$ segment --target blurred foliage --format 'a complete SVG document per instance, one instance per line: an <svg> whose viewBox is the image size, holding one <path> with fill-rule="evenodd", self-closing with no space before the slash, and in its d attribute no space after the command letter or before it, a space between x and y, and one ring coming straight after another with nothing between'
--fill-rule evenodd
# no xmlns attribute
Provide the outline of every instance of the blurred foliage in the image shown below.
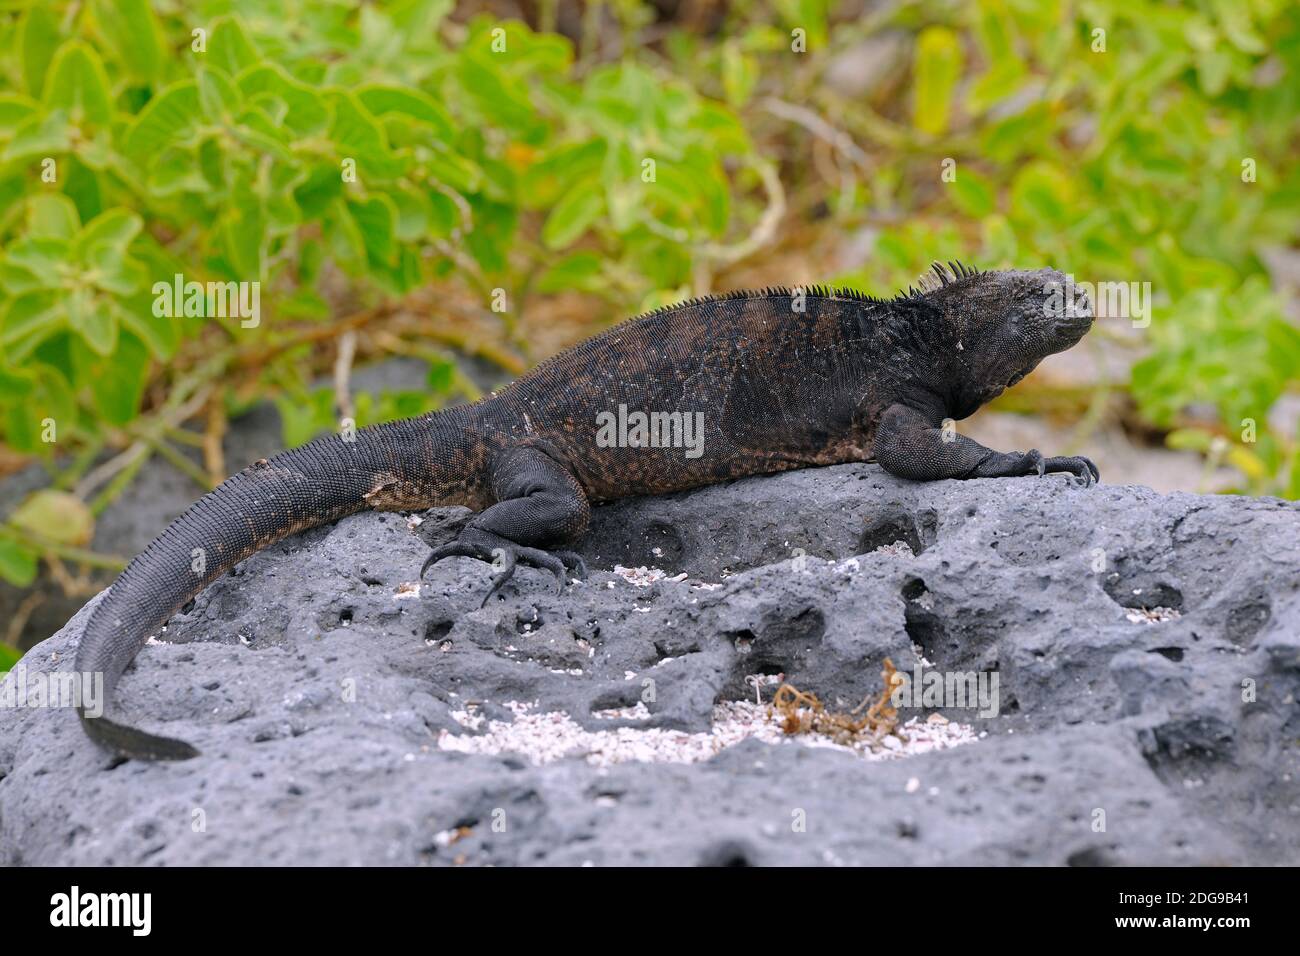
<svg viewBox="0 0 1300 956"><path fill-rule="evenodd" d="M178 5L115 0L64 4L33 3L0 24L0 237L0 436L12 451L38 455L83 451L61 482L71 486L102 449L144 438L156 453L176 438L152 430L144 398L150 383L220 386L228 413L268 393L277 398L289 445L338 425L332 393L311 387L310 322L330 327L344 309L375 311L421 288L455 279L512 323L525 296L572 290L600 295L626 311L684 295L696 264L738 223L733 178L757 162L745 128L728 108L630 59L576 70L570 40L479 15L465 24L447 24L448 1L421 0L355 8L320 0L277 7L260 2ZM260 282L258 324L155 306L155 284L178 276L197 283ZM31 580L39 545L50 545L80 511L41 509L42 525L0 527L0 575L19 583ZM452 391L449 360L433 358L427 390L356 398L356 424L430 411ZM250 369L260 387L241 395L228 376ZM745 160L729 176L726 160Z"/></svg>
<svg viewBox="0 0 1300 956"><path fill-rule="evenodd" d="M887 77L861 101L844 100L820 83L795 86L801 97L780 94L834 120L862 145L859 163L842 162L843 182L833 206L838 224L877 230L867 266L838 278L877 292L905 284L933 259L963 258L989 268L1054 266L1084 282L1150 283L1153 301L1148 325L1111 317L1100 330L1141 352L1125 387L1146 424L1170 431L1170 447L1195 449L1241 473L1240 490L1300 497L1300 441L1294 417L1278 416L1279 431L1268 420L1279 398L1300 385L1300 333L1271 287L1260 253L1270 247L1298 252L1300 214L1300 7L1282 0L1207 0L1184 4L1120 0L1062 3L993 0L978 4L902 4L877 10L860 29L858 41L900 36L911 75L896 83ZM773 24L761 18L732 41L759 65L735 68L742 74L768 74ZM852 49L854 28L846 24L830 31L840 50ZM859 56L888 56L888 45L875 45ZM952 167L951 182L939 175L945 162Z"/></svg>
<svg viewBox="0 0 1300 956"><path fill-rule="evenodd" d="M905 285L932 260L958 258L986 267L1053 265L1084 280L1152 283L1151 325L1116 337L1141 351L1125 389L1145 424L1241 473L1242 489L1300 497L1300 439L1269 426L1269 411L1300 380L1300 338L1271 285L1259 251L1296 246L1300 207L1300 11L1284 0L1208 0L1180 5L1143 0L827 3L816 0L735 0L709 30L664 21L637 0L589 4L576 40L433 0L354 5L324 0L96 1L9 3L0 28L0 451L43 458L55 474L55 496L27 502L0 527L0 578L29 583L43 554L83 561L94 517L152 453L186 464L176 445L198 442L178 425L202 413L218 443L224 419L262 398L276 399L290 445L339 424L334 392L311 384L321 376L320 347L351 329L414 309L436 337L442 308L458 294L498 325L506 359L530 346L519 320L537 302L578 295L592 324L709 289L751 261L831 237L870 236L864 266L809 277L884 293ZM467 388L449 352L417 346L420 328L397 326L392 349L429 363L427 390L354 397L357 424L425 412ZM156 315L154 283L260 282L261 322L249 329L234 316ZM855 58L890 65L852 93L830 73ZM98 473L108 452L122 465L107 481ZM771 211L785 211L780 229L764 229ZM766 284L803 278L768 271Z"/></svg>

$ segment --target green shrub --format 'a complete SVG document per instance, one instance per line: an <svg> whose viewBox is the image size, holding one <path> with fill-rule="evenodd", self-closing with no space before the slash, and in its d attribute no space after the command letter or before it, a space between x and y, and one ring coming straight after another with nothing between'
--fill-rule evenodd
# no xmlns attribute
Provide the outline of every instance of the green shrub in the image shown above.
<svg viewBox="0 0 1300 956"><path fill-rule="evenodd" d="M421 0L350 9L328 0L295 3L292 16L260 2L209 4L221 15L156 13L145 0L57 4L37 0L0 24L0 388L0 439L14 451L53 458L55 450L78 456L59 481L68 487L103 448L141 439L161 453L177 438L162 415L210 387L232 408L267 393L279 397L289 444L338 425L328 392L312 391L303 355L314 324L329 325L344 308L382 308L425 286L454 277L511 326L528 295L574 290L602 295L623 312L684 293L697 263L754 216L748 192L757 162L745 130L729 109L630 61L577 71L568 39L480 16L464 27L443 22L451 3ZM434 354L428 392L357 399L358 424L434 408L453 387L448 362ZM259 316L220 314L220 300L185 295L169 305L162 300L177 275L199 284L258 283ZM41 546L0 526L0 576L25 582ZM159 381L176 402L146 404L146 389ZM234 390L238 373L257 375L258 395ZM68 516L56 514L44 529L47 546Z"/></svg>

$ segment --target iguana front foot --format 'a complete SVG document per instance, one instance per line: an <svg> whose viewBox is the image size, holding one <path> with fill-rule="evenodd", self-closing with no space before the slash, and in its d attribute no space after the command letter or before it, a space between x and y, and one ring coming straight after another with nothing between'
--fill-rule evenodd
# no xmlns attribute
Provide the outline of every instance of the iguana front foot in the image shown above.
<svg viewBox="0 0 1300 956"><path fill-rule="evenodd" d="M1000 452L990 449L963 435L953 433L943 426L937 415L930 416L907 406L896 404L887 409L882 417L875 437L874 452L876 460L891 474L915 480L957 479L1041 476L1049 472L1066 472L1083 479L1086 488L1100 480L1098 467L1088 458L1081 456L1044 457L1036 448L1026 452Z"/></svg>
<svg viewBox="0 0 1300 956"><path fill-rule="evenodd" d="M568 569L572 569L579 578L586 578L585 561L572 551L549 552L541 549L523 546L498 535L479 529L467 528L458 539L433 550L422 566L420 573L421 579L432 565L446 558L457 556L472 557L492 564L496 572L491 585L480 606L484 606L514 574L520 564L549 571L557 577L557 594L562 593Z"/></svg>
<svg viewBox="0 0 1300 956"><path fill-rule="evenodd" d="M1099 469L1089 458L1082 456L1061 456L1045 457L1036 448L1024 453L1013 452L1000 454L988 459L979 466L977 473L979 477L1016 477L1034 475L1041 477L1048 473L1065 472L1082 479L1086 488L1099 481Z"/></svg>

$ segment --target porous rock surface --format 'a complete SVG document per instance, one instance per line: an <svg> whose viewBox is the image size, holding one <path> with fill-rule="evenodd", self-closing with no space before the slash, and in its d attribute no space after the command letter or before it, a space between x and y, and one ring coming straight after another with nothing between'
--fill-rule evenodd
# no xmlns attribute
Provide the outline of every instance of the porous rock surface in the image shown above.
<svg viewBox="0 0 1300 956"><path fill-rule="evenodd" d="M492 568L466 558L443 561L414 587L428 544L455 525L455 511L437 511L415 529L404 515L365 513L290 539L247 561L200 596L138 658L120 686L123 713L144 727L194 742L202 756L179 764L116 763L94 748L66 708L0 708L0 864L1069 864L1272 864L1300 862L1300 505L1272 499L1157 494L1141 487L1084 486L1064 476L918 484L894 479L872 464L794 472L597 509L583 549L592 573L558 593L550 574L526 568L481 610ZM961 747L875 761L836 748L748 739L697 763L632 761L603 766L580 751L538 764L526 753L461 753L444 747L514 721L519 706L593 730L707 733L719 701L768 699L782 678L843 710L879 691L884 658L909 674L920 656L939 670L998 674L999 715L936 708L980 736ZM92 603L23 660L30 673L68 667ZM660 568L637 583L612 568ZM927 721L934 707L904 712Z"/></svg>

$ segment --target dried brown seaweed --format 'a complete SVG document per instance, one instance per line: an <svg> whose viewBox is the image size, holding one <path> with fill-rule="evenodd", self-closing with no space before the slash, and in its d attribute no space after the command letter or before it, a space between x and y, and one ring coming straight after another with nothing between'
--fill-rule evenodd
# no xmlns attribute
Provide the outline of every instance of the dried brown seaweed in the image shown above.
<svg viewBox="0 0 1300 956"><path fill-rule="evenodd" d="M789 683L783 683L776 691L772 706L774 715L780 718L782 731L787 734L816 733L845 746L873 745L889 734L898 734L898 710L890 703L895 687L904 679L896 671L891 659L885 658L881 675L883 688L878 694L870 695L849 712L830 711L815 694L800 690Z"/></svg>

